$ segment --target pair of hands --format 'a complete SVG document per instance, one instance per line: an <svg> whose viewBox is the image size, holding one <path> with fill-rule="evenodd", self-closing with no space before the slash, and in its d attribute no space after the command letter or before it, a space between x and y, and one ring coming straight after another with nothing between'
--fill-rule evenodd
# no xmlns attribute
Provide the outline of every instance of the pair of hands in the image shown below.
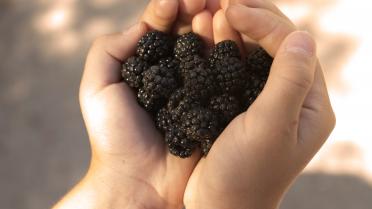
<svg viewBox="0 0 372 209"><path fill-rule="evenodd" d="M181 209L185 204L187 209L213 208L224 209L239 208L260 209L272 209L277 207L287 187L312 158L328 137L335 124L335 120L321 69L316 57L316 47L314 41L307 33L298 31L294 25L278 8L269 1L263 0L203 0L151 0L142 17L142 21L122 33L104 36L97 39L89 52L81 85L80 94L81 107L91 143L92 159L88 173L78 185L57 204L54 208L122 208ZM183 159L172 156L167 150L161 135L156 129L150 117L137 103L133 92L122 80L120 74L121 62L133 54L137 42L141 36L152 29L182 33L192 30L200 35L209 45L228 39L236 41L245 53L249 51L252 43L258 43L275 58L267 84L259 97L248 110L234 119L216 141L206 158L201 158L201 154L194 154L191 158Z"/></svg>

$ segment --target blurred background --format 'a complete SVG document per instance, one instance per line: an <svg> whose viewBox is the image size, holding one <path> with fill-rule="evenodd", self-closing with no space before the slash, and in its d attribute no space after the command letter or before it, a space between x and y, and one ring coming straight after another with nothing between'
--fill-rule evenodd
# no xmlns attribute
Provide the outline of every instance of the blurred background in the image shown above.
<svg viewBox="0 0 372 209"><path fill-rule="evenodd" d="M0 202L0 209L32 209L49 208L83 176L88 166L90 153L87 135L85 131L78 104L78 89L86 54L90 44L94 38L100 35L120 30L135 21L148 2L144 0L92 0L88 1L66 0L33 0L0 0ZM283 11L303 29L310 31L315 37L319 45L319 56L324 68L332 102L337 116L337 126L326 144L294 184L283 201L281 209L372 209L372 99L370 91L372 87L372 69L370 64L372 56L372 28L370 22L372 18L372 6L368 1L358 0L274 0Z"/></svg>

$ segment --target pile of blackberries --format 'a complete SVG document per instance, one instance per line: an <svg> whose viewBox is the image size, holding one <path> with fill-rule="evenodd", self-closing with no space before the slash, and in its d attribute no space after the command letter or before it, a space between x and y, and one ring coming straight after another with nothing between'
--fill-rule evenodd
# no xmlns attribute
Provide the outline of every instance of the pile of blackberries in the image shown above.
<svg viewBox="0 0 372 209"><path fill-rule="evenodd" d="M218 43L211 52L207 59L203 55L205 48L199 36L191 32L175 38L158 31L151 31L142 37L138 43L135 56L128 58L123 65L122 76L125 82L136 91L139 104L151 114L154 119L156 127L164 134L165 141L171 153L182 158L190 157L194 150L199 147L205 156L208 153L213 143L230 121L239 114L245 111L254 101L264 87L273 60L261 47L251 52L243 61L238 47L235 42L228 40Z"/></svg>

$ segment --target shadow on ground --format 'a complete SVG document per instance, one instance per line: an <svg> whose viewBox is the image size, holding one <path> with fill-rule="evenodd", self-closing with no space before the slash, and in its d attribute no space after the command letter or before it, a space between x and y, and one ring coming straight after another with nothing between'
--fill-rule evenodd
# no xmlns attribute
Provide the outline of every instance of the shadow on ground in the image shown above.
<svg viewBox="0 0 372 209"><path fill-rule="evenodd" d="M370 209L372 205L372 186L360 178L349 175L331 175L314 173L312 174L305 174L299 177L292 187L290 189L283 201L280 209Z"/></svg>

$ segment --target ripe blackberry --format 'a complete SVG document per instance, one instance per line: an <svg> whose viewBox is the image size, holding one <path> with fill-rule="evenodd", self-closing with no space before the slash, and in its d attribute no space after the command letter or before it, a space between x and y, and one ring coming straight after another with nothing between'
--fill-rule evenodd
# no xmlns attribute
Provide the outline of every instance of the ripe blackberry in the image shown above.
<svg viewBox="0 0 372 209"><path fill-rule="evenodd" d="M273 58L261 47L259 47L248 55L246 59L246 66L249 72L250 72L256 75L263 76L267 77L269 73L273 60Z"/></svg>
<svg viewBox="0 0 372 209"><path fill-rule="evenodd" d="M179 66L180 64L178 60L172 57L166 57L168 58L163 58L159 60L158 65L161 67L165 67L172 71L176 72L177 70L178 72Z"/></svg>
<svg viewBox="0 0 372 209"><path fill-rule="evenodd" d="M175 124L165 133L165 140L169 150L172 155L178 156L182 158L186 158L191 156L193 152L199 144L199 142L192 140L188 139L186 133L179 125Z"/></svg>
<svg viewBox="0 0 372 209"><path fill-rule="evenodd" d="M173 123L172 119L171 121L171 116L169 112L166 107L162 107L157 113L155 117L155 124L158 129L159 130L164 133L167 131L169 131L171 126Z"/></svg>
<svg viewBox="0 0 372 209"><path fill-rule="evenodd" d="M141 104L149 113L153 113L160 109L166 102L165 98L162 97L154 92L150 91L149 92L142 88L141 87L138 91L137 95L137 99L140 105Z"/></svg>
<svg viewBox="0 0 372 209"><path fill-rule="evenodd" d="M190 32L180 36L176 41L175 47L174 50L174 54L177 59L181 60L190 55L199 55L201 54L201 50L203 46L203 42L201 40L198 35L192 32Z"/></svg>
<svg viewBox="0 0 372 209"><path fill-rule="evenodd" d="M223 93L234 93L239 91L243 88L247 78L247 72L244 67L244 65L239 58L233 57L226 57L219 61L216 65L216 79Z"/></svg>
<svg viewBox="0 0 372 209"><path fill-rule="evenodd" d="M169 98L173 91L178 87L178 84L173 71L165 67L155 66L157 65L150 67L149 70L145 71L143 74L143 81L142 79L144 89L149 92L153 92L165 98Z"/></svg>
<svg viewBox="0 0 372 209"><path fill-rule="evenodd" d="M152 67L143 73L143 77L142 81L143 85L138 94L138 98L140 103L148 110L158 110L163 103L164 105L164 100L168 99L172 95L173 90L177 88L178 84L176 77L172 71L165 67L156 66L152 66Z"/></svg>
<svg viewBox="0 0 372 209"><path fill-rule="evenodd" d="M209 152L214 142L214 140L205 140L200 143L201 150L204 156L206 156Z"/></svg>
<svg viewBox="0 0 372 209"><path fill-rule="evenodd" d="M169 69L175 76L178 82L181 80L179 69L180 69L180 62L176 59L172 57L166 57L168 58L163 58L159 60L158 65L161 67L165 67Z"/></svg>
<svg viewBox="0 0 372 209"><path fill-rule="evenodd" d="M166 34L162 32L158 31L151 31L143 36L139 41L137 45L137 49L136 54L141 57L145 60L152 64L153 63L154 63L160 59L166 57L171 54L172 50L172 39Z"/></svg>
<svg viewBox="0 0 372 209"><path fill-rule="evenodd" d="M222 126L226 126L229 122L239 114L242 112L242 108L241 108L239 100L234 97L227 94L221 94L223 95L216 96L211 98L209 105L209 109L210 109L215 112L219 113L219 120Z"/></svg>
<svg viewBox="0 0 372 209"><path fill-rule="evenodd" d="M207 67L207 63L205 59L198 55L190 55L186 57L180 62L180 71L182 76L184 77L187 72L189 72L195 68L200 67L205 68Z"/></svg>
<svg viewBox="0 0 372 209"><path fill-rule="evenodd" d="M184 87L188 95L195 97L201 100L207 100L216 90L215 78L213 73L209 68L197 67L192 69L191 69L185 73L184 78Z"/></svg>
<svg viewBox="0 0 372 209"><path fill-rule="evenodd" d="M188 138L197 141L201 142L205 140L214 140L218 136L219 132L219 124L215 114L211 110L201 107L197 107L187 111L186 113L182 115L182 125L185 131Z"/></svg>
<svg viewBox="0 0 372 209"><path fill-rule="evenodd" d="M124 80L130 87L137 89L142 85L142 73L149 68L149 66L146 61L139 57L137 57L133 56L133 57L128 58L126 62L123 64L121 73Z"/></svg>
<svg viewBox="0 0 372 209"><path fill-rule="evenodd" d="M181 121L181 118L184 113L193 108L201 106L200 101L199 101L195 98L188 95L186 93L185 89L178 89L173 93L169 99L166 107L170 115L172 121L177 123Z"/></svg>
<svg viewBox="0 0 372 209"><path fill-rule="evenodd" d="M248 109L250 106L256 99L259 95L263 89L266 82L266 80L264 77L256 76L251 76L248 83L247 84L244 91L243 90L243 94L241 98L242 99L241 103L244 109Z"/></svg>
<svg viewBox="0 0 372 209"><path fill-rule="evenodd" d="M234 41L228 40L224 40L226 41L219 42L213 49L209 57L209 65L213 70L215 67L216 63L226 57L233 57L240 58L240 53L239 49L237 45Z"/></svg>

